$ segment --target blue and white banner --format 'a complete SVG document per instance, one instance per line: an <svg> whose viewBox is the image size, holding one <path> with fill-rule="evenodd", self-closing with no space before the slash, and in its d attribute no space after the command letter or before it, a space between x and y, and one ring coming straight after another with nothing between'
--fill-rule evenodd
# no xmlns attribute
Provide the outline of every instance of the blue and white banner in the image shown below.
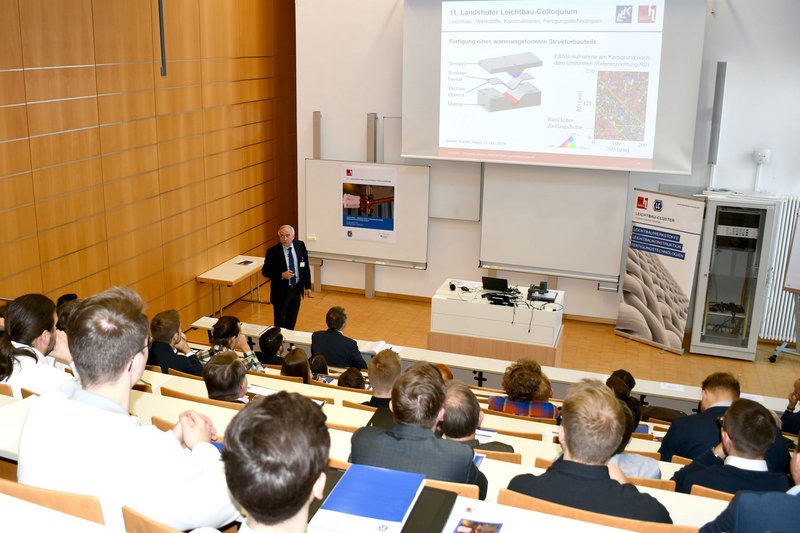
<svg viewBox="0 0 800 533"><path fill-rule="evenodd" d="M623 288L616 328L616 333L679 353L683 353L683 340L699 251L704 209L704 201L645 190L634 189L635 200Z"/></svg>

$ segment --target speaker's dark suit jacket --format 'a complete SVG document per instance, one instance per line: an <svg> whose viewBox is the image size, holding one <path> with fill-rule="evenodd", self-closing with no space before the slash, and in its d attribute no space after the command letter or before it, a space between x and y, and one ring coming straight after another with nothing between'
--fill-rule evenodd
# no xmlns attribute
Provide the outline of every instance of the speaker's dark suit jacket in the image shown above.
<svg viewBox="0 0 800 533"><path fill-rule="evenodd" d="M667 462L671 461L673 455L678 455L694 460L721 442L720 426L717 421L727 410L727 406L715 406L707 409L701 413L679 418L674 420L663 440L660 448L661 460ZM776 428L776 439L765 456L770 471L783 472L788 472L789 456L788 449L780 431Z"/></svg>
<svg viewBox="0 0 800 533"><path fill-rule="evenodd" d="M800 496L791 495L781 492L754 492L744 491L737 494L725 510L713 521L700 528L700 533L762 533L766 531L779 532L800 532Z"/></svg>
<svg viewBox="0 0 800 533"><path fill-rule="evenodd" d="M336 330L328 329L329 330L313 332L312 337L311 351L314 355L319 354L323 355L328 365L345 368L352 366L359 369L366 369L367 365L359 351L356 341L345 336L341 332Z"/></svg>
<svg viewBox="0 0 800 533"><path fill-rule="evenodd" d="M743 490L768 491L777 491L784 492L790 488L789 478L786 474L779 472L768 472L746 470L730 465L726 465L709 450L673 475L672 479L676 482L676 492L690 493L692 485L698 485L726 492L733 493Z"/></svg>
<svg viewBox="0 0 800 533"><path fill-rule="evenodd" d="M488 483L484 474L479 471L473 462L473 450L466 444L440 439L436 437L431 429L397 424L388 430L377 427L363 427L357 430L352 437L350 462L355 463L423 474L430 478L446 481L479 485L480 499L485 499Z"/></svg>
<svg viewBox="0 0 800 533"><path fill-rule="evenodd" d="M298 282L294 287L290 287L289 280L282 279L282 273L288 270L288 266L282 245L280 242L267 250L262 271L262 275L270 279L270 300L275 310L283 310L290 290L300 291L301 295L305 289L311 289L311 276L308 256L306 247L303 241L295 240L291 243L296 255L298 263L295 267L295 271L298 277ZM293 330L297 314L296 309L289 312L294 316L285 316L285 323L291 325L286 327ZM281 326L286 324L275 324Z"/></svg>
<svg viewBox="0 0 800 533"><path fill-rule="evenodd" d="M147 365L159 365L164 373L168 373L169 368L198 376L202 376L203 367L195 355L186 356L175 353L174 349L169 344L159 341L154 341L149 349Z"/></svg>

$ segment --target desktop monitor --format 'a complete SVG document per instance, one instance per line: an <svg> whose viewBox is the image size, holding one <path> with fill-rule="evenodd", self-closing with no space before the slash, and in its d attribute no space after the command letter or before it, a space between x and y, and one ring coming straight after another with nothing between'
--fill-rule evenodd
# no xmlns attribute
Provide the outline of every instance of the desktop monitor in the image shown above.
<svg viewBox="0 0 800 533"><path fill-rule="evenodd" d="M508 290L508 280L503 278L496 278L483 276L482 281L483 289L487 291L495 291L504 292Z"/></svg>

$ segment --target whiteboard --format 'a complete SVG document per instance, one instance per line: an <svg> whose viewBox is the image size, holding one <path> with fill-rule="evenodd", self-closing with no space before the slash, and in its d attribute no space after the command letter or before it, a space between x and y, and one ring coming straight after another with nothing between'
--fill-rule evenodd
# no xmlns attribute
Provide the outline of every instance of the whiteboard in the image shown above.
<svg viewBox="0 0 800 533"><path fill-rule="evenodd" d="M424 269L427 265L429 177L430 169L426 166L392 165L347 161L318 160L306 159L305 164L306 198L306 245L310 256L366 263ZM393 226L390 238L384 241L370 239L362 232L346 227L343 218L343 182L347 168L364 169L396 175L392 203Z"/></svg>
<svg viewBox="0 0 800 533"><path fill-rule="evenodd" d="M628 189L628 173L614 171L518 166L486 163L484 174L480 259L482 267L618 283L621 268Z"/></svg>
<svg viewBox="0 0 800 533"><path fill-rule="evenodd" d="M784 290L800 294L800 235L797 234L800 230L800 214L798 214L792 234L792 239L789 250L785 275L784 278Z"/></svg>
<svg viewBox="0 0 800 533"><path fill-rule="evenodd" d="M431 169L430 182L430 194L429 217L434 218L441 218L479 222L481 198L481 163L462 161L452 161L429 159L413 159L401 157L401 129L402 119L398 117L383 117L383 162L388 163L429 165Z"/></svg>

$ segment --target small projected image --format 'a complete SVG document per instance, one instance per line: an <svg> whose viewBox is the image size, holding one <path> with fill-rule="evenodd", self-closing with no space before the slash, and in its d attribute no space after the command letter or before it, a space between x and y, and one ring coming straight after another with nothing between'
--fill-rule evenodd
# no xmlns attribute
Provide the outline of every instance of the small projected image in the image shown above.
<svg viewBox="0 0 800 533"><path fill-rule="evenodd" d="M343 225L346 227L376 229L381 230L394 230L394 222L395 186L357 184L344 182L342 186L342 195L341 199L342 205Z"/></svg>
<svg viewBox="0 0 800 533"><path fill-rule="evenodd" d="M644 141L646 116L649 76L649 72L617 71L599 71L597 75L597 83L594 138L601 140Z"/></svg>
<svg viewBox="0 0 800 533"><path fill-rule="evenodd" d="M492 523L476 521L468 519L461 519L458 526L456 528L453 533L499 533L503 525L499 523Z"/></svg>

